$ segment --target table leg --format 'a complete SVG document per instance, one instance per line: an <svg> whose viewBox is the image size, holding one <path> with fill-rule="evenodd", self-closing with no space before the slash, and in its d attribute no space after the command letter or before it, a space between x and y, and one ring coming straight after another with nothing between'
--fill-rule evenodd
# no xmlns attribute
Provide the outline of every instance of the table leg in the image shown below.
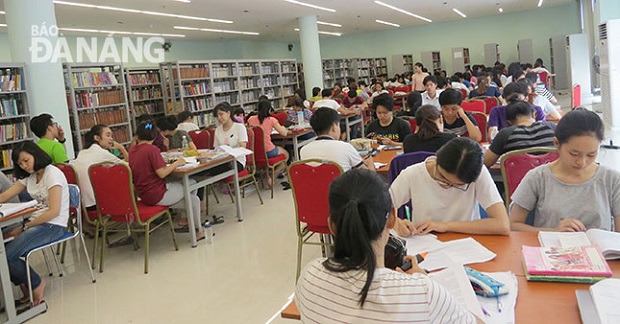
<svg viewBox="0 0 620 324"><path fill-rule="evenodd" d="M363 116L361 116L362 118L361 117L360 128L361 133L360 136L361 138L365 138L365 129Z"/></svg>
<svg viewBox="0 0 620 324"><path fill-rule="evenodd" d="M347 142L350 142L351 139L350 136L351 127L350 126L349 117L345 117L346 133L346 138Z"/></svg>
<svg viewBox="0 0 620 324"><path fill-rule="evenodd" d="M183 175L183 182L185 205L186 210L185 211L188 218L188 225L191 238L192 248L197 246L195 226L192 204L191 199L190 186L189 179L189 175ZM208 193L207 198L208 200Z"/></svg>
<svg viewBox="0 0 620 324"><path fill-rule="evenodd" d="M299 153L298 140L298 136L294 136L293 139L293 143L294 157L294 161L298 161L300 160Z"/></svg>
<svg viewBox="0 0 620 324"><path fill-rule="evenodd" d="M241 209L241 200L239 184L238 172L236 172L236 160L231 161L233 170L235 170L234 175L234 183L236 199L235 201L237 216L239 222L243 221L243 217ZM260 188L256 188L257 191Z"/></svg>
<svg viewBox="0 0 620 324"><path fill-rule="evenodd" d="M14 302L14 298L12 290L12 284L10 278L8 264L7 260L5 247L3 242L0 246L0 279L2 287L4 302L4 304L8 318L7 323L16 323L16 311Z"/></svg>

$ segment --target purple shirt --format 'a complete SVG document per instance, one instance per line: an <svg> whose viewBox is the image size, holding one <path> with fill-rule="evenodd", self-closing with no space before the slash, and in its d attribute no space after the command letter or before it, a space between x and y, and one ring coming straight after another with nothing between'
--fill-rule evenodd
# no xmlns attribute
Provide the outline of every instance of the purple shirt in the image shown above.
<svg viewBox="0 0 620 324"><path fill-rule="evenodd" d="M504 128L509 126L506 119L506 110L507 106L501 106L501 105L492 108L489 115L488 127L497 127L498 131ZM532 106L535 112L536 121L545 121L545 115L541 107L533 105Z"/></svg>

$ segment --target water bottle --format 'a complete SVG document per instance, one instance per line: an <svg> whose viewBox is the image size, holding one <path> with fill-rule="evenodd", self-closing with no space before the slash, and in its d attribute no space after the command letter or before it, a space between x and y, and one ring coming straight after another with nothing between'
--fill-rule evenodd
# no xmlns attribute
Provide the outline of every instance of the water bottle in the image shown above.
<svg viewBox="0 0 620 324"><path fill-rule="evenodd" d="M305 121L303 109L302 111L298 111L297 114L298 120L298 124L300 128L304 128L305 126Z"/></svg>
<svg viewBox="0 0 620 324"><path fill-rule="evenodd" d="M183 150L188 149L188 141L186 136L184 134L182 137L182 148Z"/></svg>
<svg viewBox="0 0 620 324"><path fill-rule="evenodd" d="M207 243L213 243L213 239L214 235L212 225L209 220L207 220L204 222L205 238Z"/></svg>

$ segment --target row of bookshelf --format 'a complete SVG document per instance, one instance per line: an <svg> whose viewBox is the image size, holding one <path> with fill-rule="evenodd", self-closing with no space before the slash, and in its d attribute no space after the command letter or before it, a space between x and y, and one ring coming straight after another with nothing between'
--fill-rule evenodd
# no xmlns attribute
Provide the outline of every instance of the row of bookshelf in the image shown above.
<svg viewBox="0 0 620 324"><path fill-rule="evenodd" d="M161 87L145 87L147 88L135 89L131 90L130 93L132 100L136 101L140 100L153 99L159 99L163 96Z"/></svg>
<svg viewBox="0 0 620 324"><path fill-rule="evenodd" d="M179 70L180 78L183 79L194 79L207 78L209 77L209 73L208 68L204 67L181 67ZM173 74L173 80L177 80L179 76L176 72L174 73Z"/></svg>
<svg viewBox="0 0 620 324"><path fill-rule="evenodd" d="M6 149L1 151L1 157L0 166L4 169L9 169L13 168L13 163L11 157L12 153L12 149Z"/></svg>
<svg viewBox="0 0 620 324"><path fill-rule="evenodd" d="M163 101L159 101L155 102L143 103L134 104L133 107L134 114L135 116L139 116L143 114L155 115L164 113L164 106Z"/></svg>
<svg viewBox="0 0 620 324"><path fill-rule="evenodd" d="M219 103L223 102L227 102L232 105L239 105L240 103L239 101L239 97L237 93L230 93L228 94L216 94L215 99L216 104Z"/></svg>
<svg viewBox="0 0 620 324"><path fill-rule="evenodd" d="M19 116L24 115L23 106L20 100L16 98L10 98L6 99L0 99L0 118Z"/></svg>
<svg viewBox="0 0 620 324"><path fill-rule="evenodd" d="M20 140L28 138L28 129L25 122L18 122L20 123L0 125L0 142L4 142Z"/></svg>
<svg viewBox="0 0 620 324"><path fill-rule="evenodd" d="M27 87L27 83L24 63L0 63L0 145L2 149L0 152L0 171L9 173L13 168L11 157L14 146L31 139L29 127L29 121L30 113ZM7 174L10 179L14 179L11 174Z"/></svg>
<svg viewBox="0 0 620 324"><path fill-rule="evenodd" d="M128 123L128 117L126 114L124 109L108 109L103 111L93 112L82 112L78 114L79 127L80 131L87 130L98 124L113 125L120 124L124 124Z"/></svg>
<svg viewBox="0 0 620 324"><path fill-rule="evenodd" d="M236 90L235 87L236 83L232 80L228 81L213 81L213 88L214 92L218 92Z"/></svg>
<svg viewBox="0 0 620 324"><path fill-rule="evenodd" d="M115 75L111 72L104 71L102 72L73 72L71 78L73 81L73 88L86 87L93 87L109 85L117 85L118 81Z"/></svg>
<svg viewBox="0 0 620 324"><path fill-rule="evenodd" d="M0 71L0 88L2 92L20 91L23 87L22 82L23 79L20 73L15 71L12 69L5 69Z"/></svg>
<svg viewBox="0 0 620 324"><path fill-rule="evenodd" d="M201 83L196 83L185 85L183 87L185 96L189 96L209 93L209 87L207 82L199 82Z"/></svg>
<svg viewBox="0 0 620 324"><path fill-rule="evenodd" d="M191 112L204 111L210 109L210 105L208 100L204 98L194 98L196 99L186 100L184 102L184 110L193 111Z"/></svg>
<svg viewBox="0 0 620 324"><path fill-rule="evenodd" d="M120 90L110 90L112 91L92 92L86 92L76 93L74 96L75 100L76 108L88 108L121 104L125 103L124 93ZM68 105L71 106L70 93L67 93L67 99Z"/></svg>
<svg viewBox="0 0 620 324"><path fill-rule="evenodd" d="M131 85L139 85L158 84L162 81L160 81L160 76L159 72L155 73L151 73L129 74L129 80Z"/></svg>

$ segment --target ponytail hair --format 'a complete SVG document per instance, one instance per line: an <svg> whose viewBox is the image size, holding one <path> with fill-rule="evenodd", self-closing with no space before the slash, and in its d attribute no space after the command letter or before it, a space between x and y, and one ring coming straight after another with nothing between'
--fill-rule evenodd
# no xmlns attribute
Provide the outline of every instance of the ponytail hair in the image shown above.
<svg viewBox="0 0 620 324"><path fill-rule="evenodd" d="M417 126L417 136L422 140L428 140L436 136L440 132L439 128L436 123L436 120L440 118L441 116L439 112L435 106L431 105L424 105L417 109L415 114L415 118Z"/></svg>
<svg viewBox="0 0 620 324"><path fill-rule="evenodd" d="M376 270L376 256L373 249L373 242L379 239L385 229L392 204L387 186L383 180L371 170L353 169L343 174L331 183L329 193L329 204L330 220L336 227L334 256L323 263L326 269L335 272L346 272L350 270L363 270L367 271L366 281L360 292L359 307L363 307Z"/></svg>
<svg viewBox="0 0 620 324"><path fill-rule="evenodd" d="M93 126L85 135L85 147L83 148L87 149L90 148L93 144L97 144L99 143L95 140L95 136L97 136L101 137L105 128L108 128L108 126L101 124L100 124Z"/></svg>

